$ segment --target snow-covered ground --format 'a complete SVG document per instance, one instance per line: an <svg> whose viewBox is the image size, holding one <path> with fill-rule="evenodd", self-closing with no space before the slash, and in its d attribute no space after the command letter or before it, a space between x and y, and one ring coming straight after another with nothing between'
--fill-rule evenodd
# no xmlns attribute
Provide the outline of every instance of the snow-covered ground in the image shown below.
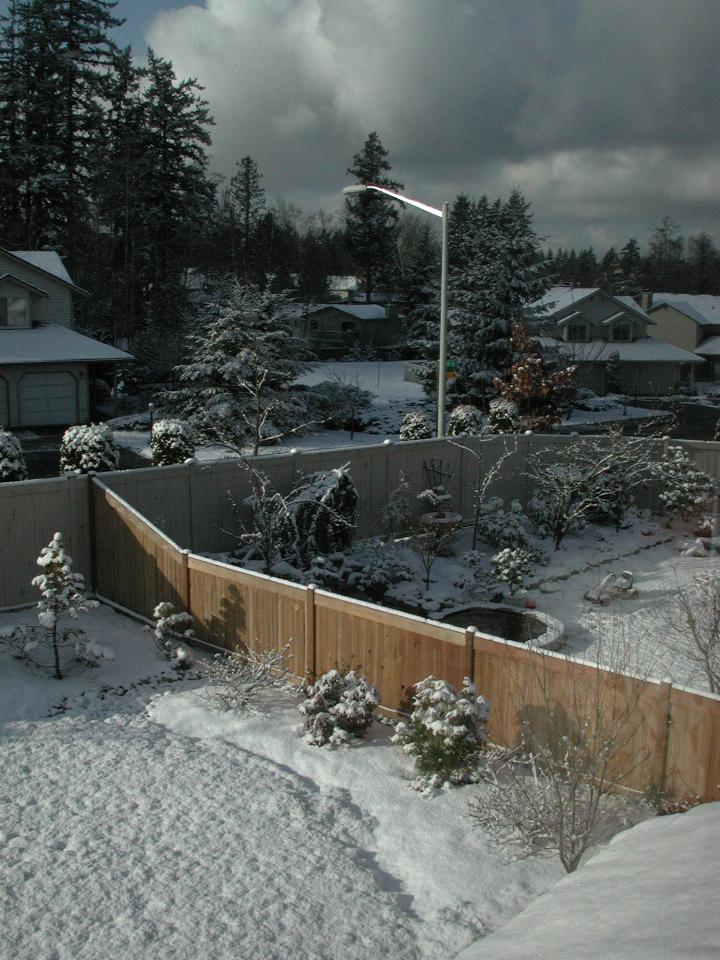
<svg viewBox="0 0 720 960"><path fill-rule="evenodd" d="M296 699L285 693L268 699L262 718L215 713L199 691L200 681L177 681L138 624L101 606L82 620L91 636L114 649L117 660L57 682L0 651L4 690L0 708L0 760L3 769L0 812L0 956L5 960L106 960L278 958L432 958L449 955L501 926L562 875L559 863L538 859L509 863L470 822L465 809L471 787L445 792L428 801L407 787L413 773L385 724L374 724L367 741L339 751L308 746L301 737ZM0 614L0 627L33 620L34 610Z"/></svg>

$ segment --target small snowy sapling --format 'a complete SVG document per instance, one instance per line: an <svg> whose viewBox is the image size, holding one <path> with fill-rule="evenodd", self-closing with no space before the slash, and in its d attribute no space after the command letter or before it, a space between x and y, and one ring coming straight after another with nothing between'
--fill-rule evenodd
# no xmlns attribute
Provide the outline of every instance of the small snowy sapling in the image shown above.
<svg viewBox="0 0 720 960"><path fill-rule="evenodd" d="M119 450L110 428L103 424L69 426L63 435L60 447L60 473L87 473L93 471L108 471L116 469L119 463Z"/></svg>
<svg viewBox="0 0 720 960"><path fill-rule="evenodd" d="M362 738L373 721L380 698L375 687L367 680L351 670L344 676L337 670L331 670L304 688L305 699L298 709L304 717L305 740L310 744L321 746L328 744L335 746L347 743L350 737Z"/></svg>
<svg viewBox="0 0 720 960"><path fill-rule="evenodd" d="M0 427L0 483L27 480L27 470L20 443L14 435Z"/></svg>
<svg viewBox="0 0 720 960"><path fill-rule="evenodd" d="M161 655L169 659L174 669L181 671L188 669L192 663L192 656L184 641L192 641L197 639L192 628L192 617L184 611L176 612L173 603L164 601L156 605L152 614L155 625L152 631L157 649Z"/></svg>
<svg viewBox="0 0 720 960"><path fill-rule="evenodd" d="M277 649L258 644L255 648L239 648L227 654L217 654L205 669L205 674L211 685L207 690L207 695L214 706L223 711L257 713L257 700L262 691L286 685L290 679L290 673L287 667L289 652L293 644L292 638L284 647Z"/></svg>
<svg viewBox="0 0 720 960"><path fill-rule="evenodd" d="M532 561L532 554L526 549L522 547L506 547L492 558L492 568L494 576L498 581L506 583L512 597L523 585L525 575L531 576L534 572Z"/></svg>
<svg viewBox="0 0 720 960"><path fill-rule="evenodd" d="M416 684L410 721L398 724L393 742L401 745L404 753L413 759L417 771L420 775L413 785L417 789L423 790L440 786L444 783L458 784L475 780L480 754L487 738L486 727L488 704L468 677L464 679L463 688L458 692L446 681L430 676Z"/></svg>

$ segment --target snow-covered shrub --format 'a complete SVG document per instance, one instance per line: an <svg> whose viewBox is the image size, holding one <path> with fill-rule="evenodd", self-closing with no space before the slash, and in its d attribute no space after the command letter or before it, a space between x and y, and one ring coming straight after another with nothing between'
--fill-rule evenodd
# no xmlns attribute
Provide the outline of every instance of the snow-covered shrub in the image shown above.
<svg viewBox="0 0 720 960"><path fill-rule="evenodd" d="M0 482L7 482L18 481L27 479L27 470L20 443L14 435L0 427Z"/></svg>
<svg viewBox="0 0 720 960"><path fill-rule="evenodd" d="M181 420L168 418L159 420L152 427L150 442L154 463L158 466L181 464L194 456L194 440L192 431L188 424Z"/></svg>
<svg viewBox="0 0 720 960"><path fill-rule="evenodd" d="M401 421L399 433L401 441L406 441L428 439L432 437L432 428L429 420L424 413L418 411L406 413Z"/></svg>
<svg viewBox="0 0 720 960"><path fill-rule="evenodd" d="M481 411L475 406L470 404L463 404L454 408L450 414L448 420L448 436L455 436L478 435L482 432L483 426L483 419Z"/></svg>
<svg viewBox="0 0 720 960"><path fill-rule="evenodd" d="M301 577L303 582L314 584L338 593L361 597L374 602L382 601L391 587L402 582L411 582L415 577L415 573L393 546L386 546L378 539L343 552L314 557L309 569Z"/></svg>
<svg viewBox="0 0 720 960"><path fill-rule="evenodd" d="M205 668L204 674L211 684L206 690L207 696L215 707L223 711L246 712L255 712L257 708L257 698L262 691L286 685L291 677L287 666L292 640L281 649L259 647L255 649L238 649L227 654L217 654Z"/></svg>
<svg viewBox="0 0 720 960"><path fill-rule="evenodd" d="M524 576L534 574L533 557L528 550L522 547L513 548L506 547L493 557L491 562L494 576L499 581L507 584L511 595L523 586Z"/></svg>
<svg viewBox="0 0 720 960"><path fill-rule="evenodd" d="M61 533L57 532L47 546L43 547L36 562L42 571L31 583L40 590L41 598L38 604L38 625L18 627L2 638L16 649L16 655L44 668L52 669L56 679L62 679L65 666L63 653L73 647L73 658L84 663L95 663L99 659L115 659L112 650L88 639L84 630L62 625L61 620L65 615L74 620L99 604L86 596L83 576L72 570L72 559L65 551Z"/></svg>
<svg viewBox="0 0 720 960"><path fill-rule="evenodd" d="M105 424L74 425L64 432L60 447L60 473L87 473L91 471L106 471L116 469L119 463L119 450L111 431Z"/></svg>
<svg viewBox="0 0 720 960"><path fill-rule="evenodd" d="M154 628L144 628L153 634L156 646L161 655L169 659L174 669L181 671L188 669L192 664L192 656L184 641L192 641L197 639L192 628L192 617L186 612L182 611L176 612L173 604L164 600L155 606L152 616L155 623Z"/></svg>
<svg viewBox="0 0 720 960"><path fill-rule="evenodd" d="M307 412L306 420L320 421L331 429L358 428L361 415L372 405L373 394L354 383L344 382L342 377L331 380L323 381L309 388L306 396Z"/></svg>
<svg viewBox="0 0 720 960"><path fill-rule="evenodd" d="M501 434L514 433L518 431L519 417L519 411L516 403L502 398L491 400L489 407L487 422L487 431L492 434Z"/></svg>
<svg viewBox="0 0 720 960"><path fill-rule="evenodd" d="M287 531L293 542L287 545L288 558L306 569L315 556L343 550L350 546L356 523L358 496L353 480L348 470L349 463L339 468L315 473L303 479L284 502L288 520Z"/></svg>
<svg viewBox="0 0 720 960"><path fill-rule="evenodd" d="M446 782L457 784L474 780L481 750L487 738L485 726L488 714L488 705L469 678L465 678L462 689L458 692L446 681L430 676L416 684L410 721L398 724L392 741L401 745L404 753L412 759L420 776L413 785L419 789L439 786Z"/></svg>
<svg viewBox="0 0 720 960"><path fill-rule="evenodd" d="M485 554L476 550L469 550L462 554L458 559L463 570L452 579L453 586L467 598L471 598L493 591L496 581L488 567L488 561Z"/></svg>
<svg viewBox="0 0 720 960"><path fill-rule="evenodd" d="M477 527L478 536L481 540L494 546L509 547L528 546L531 542L528 526L528 520L519 501L514 499L507 510L501 497L493 497L480 506Z"/></svg>
<svg viewBox="0 0 720 960"><path fill-rule="evenodd" d="M345 743L352 737L362 737L373 722L380 697L375 687L352 670L344 676L336 669L323 674L316 682L307 685L304 690L306 698L299 708L304 718L305 739L309 744L321 746L328 743L335 746Z"/></svg>
<svg viewBox="0 0 720 960"><path fill-rule="evenodd" d="M715 487L713 479L707 474L697 469L692 460L680 446L669 446L660 462L655 465L653 472L659 479L663 488L658 498L670 518L679 517L686 519L699 515L705 507L708 499Z"/></svg>

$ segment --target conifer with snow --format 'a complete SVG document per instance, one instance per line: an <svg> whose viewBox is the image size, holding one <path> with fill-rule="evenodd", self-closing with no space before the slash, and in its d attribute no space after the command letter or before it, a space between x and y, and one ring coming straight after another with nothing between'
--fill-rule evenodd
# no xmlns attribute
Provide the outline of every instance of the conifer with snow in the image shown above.
<svg viewBox="0 0 720 960"><path fill-rule="evenodd" d="M523 585L525 575L531 575L535 572L532 564L533 554L525 547L506 547L494 556L491 561L493 574L498 581L506 583L512 597Z"/></svg>
<svg viewBox="0 0 720 960"><path fill-rule="evenodd" d="M118 468L120 456L118 446L109 427L104 424L70 426L63 434L60 447L60 473L87 473L93 471L108 471Z"/></svg>
<svg viewBox="0 0 720 960"><path fill-rule="evenodd" d="M190 652L184 642L197 639L192 628L192 618L187 612L181 611L176 612L174 605L166 600L157 604L153 611L152 615L155 625L152 630L155 640L155 644L161 655L171 660L173 668L179 670L185 670L190 666L191 660Z"/></svg>
<svg viewBox="0 0 720 960"><path fill-rule="evenodd" d="M669 445L660 462L655 465L653 472L660 481L663 489L659 495L659 500L670 518L669 522L675 517L688 519L699 515L706 506L708 499L715 489L715 483L709 475L697 469L692 460L681 446Z"/></svg>
<svg viewBox="0 0 720 960"><path fill-rule="evenodd" d="M357 520L358 493L348 469L349 463L341 467L327 471L320 471L302 479L286 500L288 527L292 534L293 543L289 545L296 560L305 568L316 555L346 550L351 544Z"/></svg>
<svg viewBox="0 0 720 960"><path fill-rule="evenodd" d="M404 415L400 425L399 433L401 441L429 439L432 437L432 428L429 420L424 413L417 411L410 411Z"/></svg>
<svg viewBox="0 0 720 960"><path fill-rule="evenodd" d="M152 428L150 442L154 463L158 466L181 464L193 457L195 452L193 432L189 425L183 421L178 419L165 418L155 422Z"/></svg>
<svg viewBox="0 0 720 960"><path fill-rule="evenodd" d="M501 398L496 398L490 402L487 423L487 431L492 434L504 434L515 433L519 431L519 413L517 405L514 401Z"/></svg>
<svg viewBox="0 0 720 960"><path fill-rule="evenodd" d="M413 785L419 790L440 786L444 783L460 784L474 780L481 751L487 738L486 727L488 704L478 692L474 683L466 677L459 693L449 682L429 676L416 684L410 721L397 724L393 742L401 745L404 753L412 759L420 776Z"/></svg>
<svg viewBox="0 0 720 960"><path fill-rule="evenodd" d="M373 721L379 702L378 690L366 679L361 677L356 671L351 670L344 676L335 669L324 674L304 688L305 698L299 709L304 718L305 739L309 744L321 746L328 744L337 746L347 742L350 737L362 738Z"/></svg>
<svg viewBox="0 0 720 960"><path fill-rule="evenodd" d="M19 440L10 432L0 428L0 483L18 481L27 479L27 469Z"/></svg>
<svg viewBox="0 0 720 960"><path fill-rule="evenodd" d="M483 419L481 411L475 406L471 404L461 404L454 408L451 412L448 418L448 436L475 436L481 434L483 427Z"/></svg>

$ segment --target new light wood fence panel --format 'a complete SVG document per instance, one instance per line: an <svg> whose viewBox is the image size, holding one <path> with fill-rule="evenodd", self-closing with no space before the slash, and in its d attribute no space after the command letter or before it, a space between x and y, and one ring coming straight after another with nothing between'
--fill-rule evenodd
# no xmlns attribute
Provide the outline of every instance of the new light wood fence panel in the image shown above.
<svg viewBox="0 0 720 960"><path fill-rule="evenodd" d="M290 668L296 675L303 676L305 672L305 628L306 588L264 577L191 555L188 561L189 583L189 611L193 618L196 632L200 639L231 651L241 647L256 649L259 647L281 649L292 639Z"/></svg>
<svg viewBox="0 0 720 960"><path fill-rule="evenodd" d="M97 593L145 617L151 617L154 606L163 601L171 602L178 609L185 608L187 588L186 558L181 549L103 485L95 481L93 486L95 529L95 588Z"/></svg>
<svg viewBox="0 0 720 960"><path fill-rule="evenodd" d="M677 796L690 792L698 794L707 801L720 800L720 698L696 693L686 689L673 688L671 696L671 719L667 767L667 790Z"/></svg>

